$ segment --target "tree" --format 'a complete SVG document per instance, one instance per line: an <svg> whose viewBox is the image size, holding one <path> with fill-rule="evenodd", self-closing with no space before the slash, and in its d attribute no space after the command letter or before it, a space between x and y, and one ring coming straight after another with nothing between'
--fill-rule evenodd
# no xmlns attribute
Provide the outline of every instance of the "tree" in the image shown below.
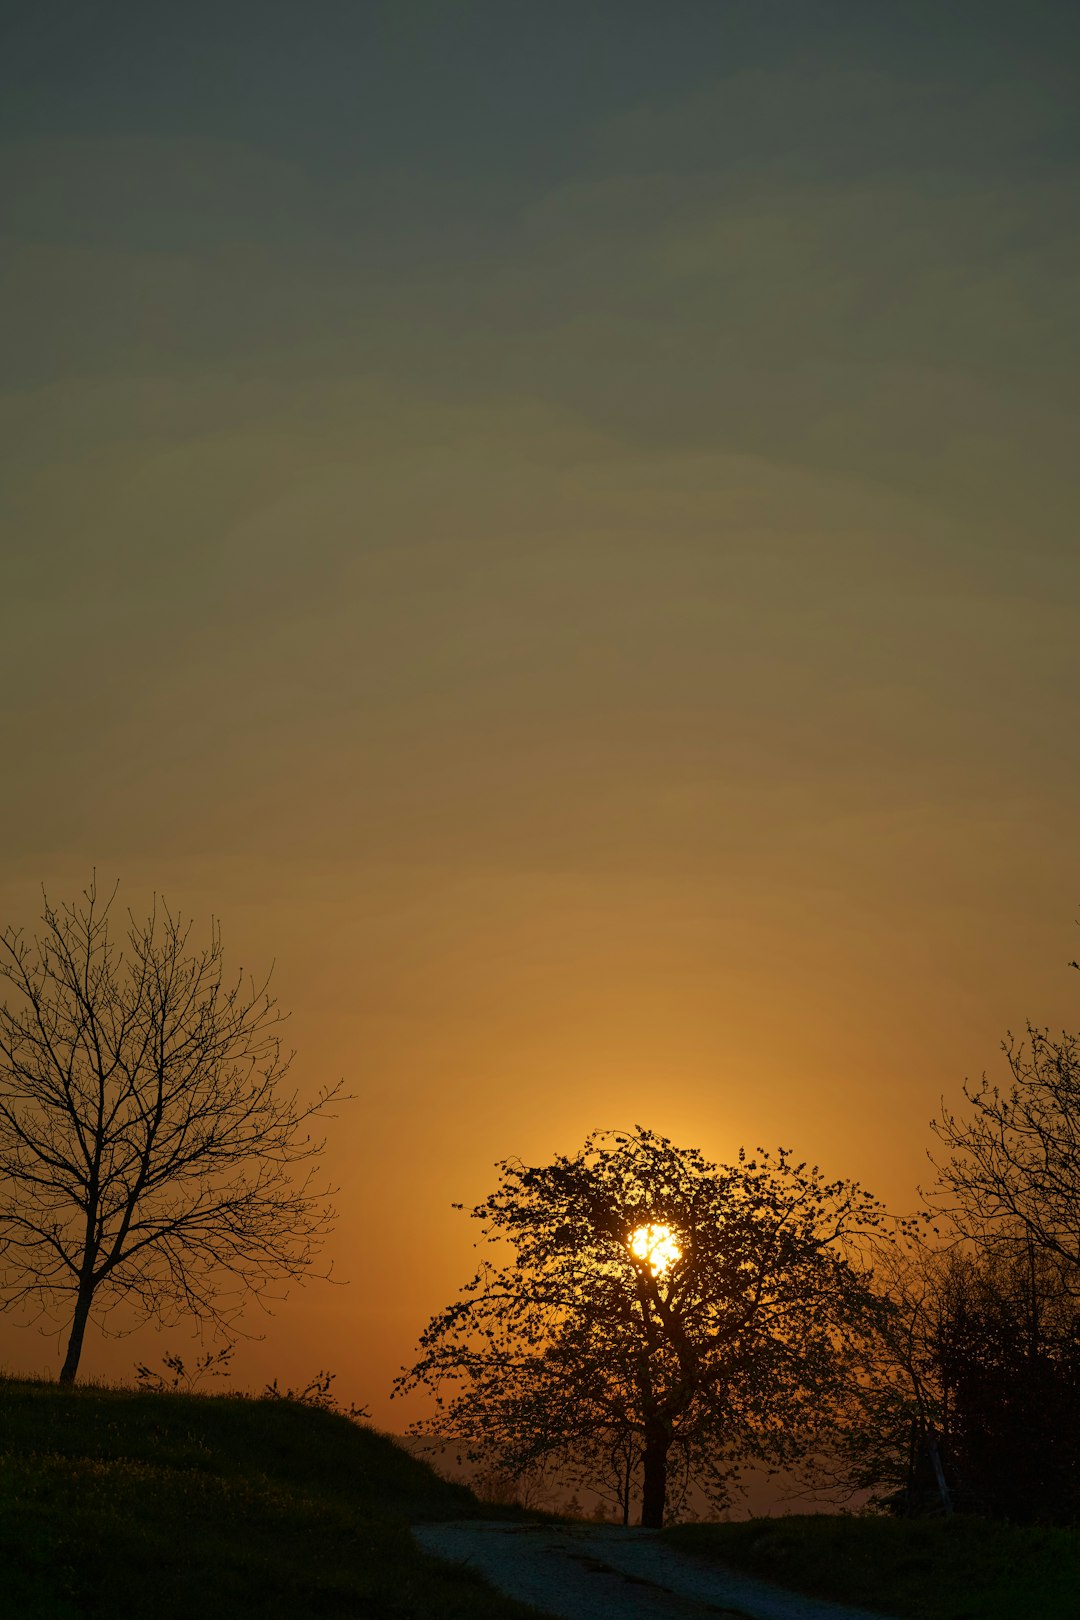
<svg viewBox="0 0 1080 1620"><path fill-rule="evenodd" d="M224 979L220 930L214 925L206 948L189 950L190 925L157 905L144 923L132 918L120 947L110 931L112 899L101 906L93 882L79 903L53 908L45 897L42 934L31 938L12 928L0 935L0 976L15 999L0 1005L0 1231L5 1241L2 1303L8 1306L29 1300L71 1322L60 1382L74 1382L90 1316L102 1319L122 1301L136 1320L169 1320L184 1313L218 1325L232 1317L244 1299L309 1273L333 1215L310 1163L322 1149L307 1127L341 1089L323 1089L307 1107L282 1087L291 1060L279 1042L282 1018L264 984Z"/></svg>
<svg viewBox="0 0 1080 1620"><path fill-rule="evenodd" d="M614 1426L606 1433L602 1431L591 1437L591 1443L584 1451L572 1452L561 1460L563 1471L568 1478L586 1485L598 1496L598 1507L602 1513L605 1501L616 1507L621 1524L629 1526L635 1490L639 1487L643 1457L639 1436L628 1426L621 1430Z"/></svg>
<svg viewBox="0 0 1080 1620"><path fill-rule="evenodd" d="M499 1187L471 1213L482 1225L485 1257L460 1298L431 1320L420 1341L421 1358L397 1380L397 1393L423 1387L435 1393L442 1432L521 1472L546 1459L626 1456L632 1469L641 1461L643 1525L663 1523L670 1458L677 1454L716 1500L725 1500L740 1462L753 1457L783 1464L807 1453L840 1407L881 1309L872 1289L866 1249L884 1218L880 1206L853 1181L829 1181L782 1150L719 1166L639 1126L633 1134L593 1134L576 1154L536 1168L504 1160Z"/></svg>
<svg viewBox="0 0 1080 1620"><path fill-rule="evenodd" d="M1033 1242L1037 1248L1080 1268L1080 1038L1066 1032L1056 1039L1029 1024L1026 1039L1017 1043L1010 1035L1004 1047L1013 1083L1003 1092L984 1077L978 1085L963 1088L971 1113L963 1118L942 1105L941 1117L932 1127L950 1155L943 1163L935 1163L940 1183L928 1196L966 1235L977 1239L996 1230L1001 1241Z"/></svg>
<svg viewBox="0 0 1080 1620"><path fill-rule="evenodd" d="M1080 1037L1067 1031L1057 1036L1028 1023L1022 1040L1009 1035L1003 1045L1011 1080L1003 1090L985 1077L963 1088L968 1110L955 1113L944 1104L932 1128L947 1152L935 1165L939 1180L926 1199L966 1242L967 1254L953 1269L949 1317L938 1342L941 1382L952 1403L952 1449L962 1494L983 1511L1074 1520L1080 1511L1080 1475L1074 1467L1080 1441L1080 1318L1075 1303L1080 1285Z"/></svg>
<svg viewBox="0 0 1080 1620"><path fill-rule="evenodd" d="M1080 1314L1074 1294L1075 1279L1058 1259L1032 1244L999 1243L953 1256L945 1311L934 1346L948 1415L945 1449L959 1504L965 1510L1022 1522L1075 1523L1080 1509Z"/></svg>
<svg viewBox="0 0 1080 1620"><path fill-rule="evenodd" d="M919 1241L909 1229L906 1241L881 1252L876 1282L889 1304L847 1422L838 1428L826 1459L835 1480L854 1490L876 1490L876 1504L906 1515L969 1512L1027 1522L1075 1523L1080 1515L1080 1313L1072 1268L1019 1234L995 1230L976 1241L950 1234L947 1241Z"/></svg>

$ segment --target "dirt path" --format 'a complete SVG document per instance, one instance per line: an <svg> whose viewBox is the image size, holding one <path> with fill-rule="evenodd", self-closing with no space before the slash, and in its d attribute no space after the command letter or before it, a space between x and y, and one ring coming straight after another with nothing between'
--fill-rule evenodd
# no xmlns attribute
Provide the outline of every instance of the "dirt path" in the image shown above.
<svg viewBox="0 0 1080 1620"><path fill-rule="evenodd" d="M439 1557L475 1567L504 1592L562 1620L706 1620L726 1616L733 1620L882 1620L882 1616L805 1597L685 1555L663 1543L655 1532L586 1525L558 1526L492 1521L464 1521L417 1526L412 1533L425 1550Z"/></svg>

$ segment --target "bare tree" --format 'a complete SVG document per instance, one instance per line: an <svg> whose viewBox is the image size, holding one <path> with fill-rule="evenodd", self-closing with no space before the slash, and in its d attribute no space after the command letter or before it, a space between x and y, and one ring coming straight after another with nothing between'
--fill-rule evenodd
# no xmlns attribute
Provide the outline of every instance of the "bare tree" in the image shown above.
<svg viewBox="0 0 1080 1620"><path fill-rule="evenodd" d="M1012 1081L1005 1091L990 1084L985 1075L977 1086L965 1085L968 1114L956 1114L943 1105L940 1119L932 1125L949 1156L935 1164L940 1184L928 1194L929 1201L968 1237L1028 1243L1080 1269L1080 1038L1068 1032L1056 1037L1029 1024L1024 1041L1009 1038L1004 1046Z"/></svg>
<svg viewBox="0 0 1080 1620"><path fill-rule="evenodd" d="M868 1343L862 1376L850 1393L848 1408L822 1450L816 1487L826 1481L833 1492L849 1497L873 1491L873 1501L897 1511L952 1511L951 1495L942 1465L941 1449L949 1429L949 1401L941 1370L940 1345L954 1289L953 1284L961 1259L954 1248L933 1240L912 1221L899 1224L891 1242L881 1241L875 1249L874 1285L883 1303L876 1336Z"/></svg>
<svg viewBox="0 0 1080 1620"><path fill-rule="evenodd" d="M11 999L0 1005L0 1231L5 1241L0 1304L31 1302L70 1325L60 1382L74 1382L88 1323L124 1303L135 1320L167 1321L186 1314L217 1325L233 1318L244 1300L309 1274L334 1213L311 1165L323 1146L309 1134L311 1121L342 1093L339 1083L305 1105L282 1086L292 1058L280 1046L281 1016L264 983L224 979L220 931L215 923L205 949L189 949L190 925L157 903L144 923L129 915L126 936L119 945L109 930L113 896L102 906L92 882L80 902L55 908L45 899L40 936L9 929L0 935L0 976Z"/></svg>

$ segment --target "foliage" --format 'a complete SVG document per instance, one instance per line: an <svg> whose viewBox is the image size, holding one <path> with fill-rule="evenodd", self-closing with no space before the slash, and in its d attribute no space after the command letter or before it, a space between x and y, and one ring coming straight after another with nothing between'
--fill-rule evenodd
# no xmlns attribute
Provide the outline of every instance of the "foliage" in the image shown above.
<svg viewBox="0 0 1080 1620"><path fill-rule="evenodd" d="M261 1395L263 1399L290 1401L300 1405L333 1412L356 1421L365 1420L371 1416L367 1408L351 1403L347 1408L341 1405L331 1387L336 1377L334 1372L319 1370L305 1385L281 1389L276 1378L264 1387Z"/></svg>
<svg viewBox="0 0 1080 1620"><path fill-rule="evenodd" d="M752 1520L740 1523L679 1526L664 1533L675 1546L816 1597L883 1611L899 1620L1030 1620L1031 1616L1074 1616L1080 1576L1080 1534L1073 1531L1025 1528L964 1517L900 1521L876 1516L807 1515Z"/></svg>
<svg viewBox="0 0 1080 1620"><path fill-rule="evenodd" d="M196 1392L204 1380L231 1377L230 1364L235 1348L231 1343L216 1350L207 1350L190 1364L178 1353L167 1353L162 1356L163 1373L143 1363L136 1364L136 1384L140 1389L189 1393Z"/></svg>
<svg viewBox="0 0 1080 1620"><path fill-rule="evenodd" d="M1080 1309L1075 1294L1075 1276L1031 1243L1026 1252L1013 1246L984 1249L980 1254L957 1256L951 1268L946 1306L935 1344L946 1412L946 1455L960 1507L1020 1522L1079 1523L1080 1519Z"/></svg>
<svg viewBox="0 0 1080 1620"><path fill-rule="evenodd" d="M361 1614L372 1620L525 1620L533 1612L497 1595L472 1573L423 1556L409 1534L410 1521L476 1516L483 1511L465 1489L440 1479L386 1437L330 1413L289 1402L0 1382L0 1543L6 1607L23 1620L177 1620L341 1620Z"/></svg>
<svg viewBox="0 0 1080 1620"><path fill-rule="evenodd" d="M553 1479L547 1470L542 1466L516 1473L496 1465L477 1471L471 1482L471 1489L478 1500L490 1506L536 1511L550 1510L555 1506L560 1482Z"/></svg>
<svg viewBox="0 0 1080 1620"><path fill-rule="evenodd" d="M964 1088L967 1110L957 1114L944 1105L933 1128L946 1151L928 1200L961 1237L940 1291L943 1309L932 1345L943 1398L948 1405L949 1453L960 1499L978 1510L1018 1518L1076 1522L1080 1514L1080 1132L1080 1036L1066 1032L1056 1037L1029 1024L1024 1039L1007 1038L1003 1046L1012 1082L1003 1090L986 1079Z"/></svg>
<svg viewBox="0 0 1080 1620"><path fill-rule="evenodd" d="M195 1393L205 1379L230 1377L234 1344L227 1344L217 1350L208 1350L190 1364L178 1353L166 1353L162 1358L163 1373L142 1363L136 1366L136 1383L138 1388L149 1391ZM263 1388L259 1398L290 1402L336 1413L356 1421L367 1420L371 1415L367 1408L354 1404L342 1406L332 1388L336 1373L320 1369L303 1385L282 1389L276 1377Z"/></svg>
<svg viewBox="0 0 1080 1620"><path fill-rule="evenodd" d="M826 1181L817 1168L761 1152L720 1167L639 1126L634 1134L593 1134L577 1154L536 1168L505 1160L498 1189L471 1214L482 1224L484 1259L460 1298L432 1319L421 1340L421 1359L398 1380L398 1392L424 1386L437 1394L440 1431L516 1473L556 1458L585 1484L601 1476L600 1461L638 1447L643 1523L662 1521L670 1461L695 1478L718 1503L728 1500L742 1460L754 1458L783 1463L811 1452L842 1406L882 1309L871 1288L868 1249L884 1220L880 1206L853 1181ZM682 1255L663 1271L633 1252L630 1238L643 1224L669 1227Z"/></svg>
<svg viewBox="0 0 1080 1620"><path fill-rule="evenodd" d="M74 1380L91 1311L101 1320L122 1301L128 1321L189 1315L219 1325L254 1296L309 1274L333 1214L309 1167L322 1147L309 1136L309 1123L341 1090L323 1090L309 1107L281 1089L290 1063L279 1042L281 1017L264 986L224 980L220 932L200 951L188 950L190 925L157 907L143 923L131 918L123 946L110 933L111 900L101 907L92 882L80 904L44 908L42 935L31 940L13 928L0 935L0 975L15 994L15 1005L0 1004L0 1233L4 1240L3 1303L35 1302L42 1311L72 1315L62 1381Z"/></svg>
<svg viewBox="0 0 1080 1620"><path fill-rule="evenodd" d="M883 1301L877 1332L868 1342L860 1377L849 1393L847 1406L833 1432L826 1437L820 1459L821 1475L847 1496L861 1496L897 1512L951 1512L953 1504L941 1460L941 1450L948 1423L948 1402L942 1375L940 1343L948 1308L950 1274L955 1263L955 1254L931 1242L909 1225L893 1243L878 1247L874 1284Z"/></svg>
<svg viewBox="0 0 1080 1620"><path fill-rule="evenodd" d="M1019 1522L1077 1523L1080 1518L1080 1312L1072 1269L1034 1246L985 1238L980 1243L910 1244L893 1251L893 1268L878 1283L888 1287L891 1309L883 1320L876 1360L830 1450L832 1462L851 1488L876 1488L876 1501L903 1515L962 1511L1004 1517Z"/></svg>

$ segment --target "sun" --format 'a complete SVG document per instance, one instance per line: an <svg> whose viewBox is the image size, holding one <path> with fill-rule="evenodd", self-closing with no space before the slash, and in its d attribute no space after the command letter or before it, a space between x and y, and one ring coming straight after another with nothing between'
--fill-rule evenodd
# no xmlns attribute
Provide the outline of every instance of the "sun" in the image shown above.
<svg viewBox="0 0 1080 1620"><path fill-rule="evenodd" d="M681 1258L682 1252L670 1226L649 1224L638 1228L630 1235L629 1246L632 1254L638 1259L646 1263L654 1276L662 1275Z"/></svg>

